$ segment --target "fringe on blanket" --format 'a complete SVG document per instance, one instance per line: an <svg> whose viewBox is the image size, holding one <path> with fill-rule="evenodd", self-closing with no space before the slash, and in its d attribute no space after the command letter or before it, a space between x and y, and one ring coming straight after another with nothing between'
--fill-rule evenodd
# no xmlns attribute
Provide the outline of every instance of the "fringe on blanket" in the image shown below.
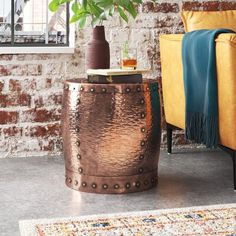
<svg viewBox="0 0 236 236"><path fill-rule="evenodd" d="M198 113L186 112L188 113L186 117L186 126L185 135L187 139L206 145L207 148L216 148L218 144L218 117L212 116L207 116L202 113Z"/></svg>

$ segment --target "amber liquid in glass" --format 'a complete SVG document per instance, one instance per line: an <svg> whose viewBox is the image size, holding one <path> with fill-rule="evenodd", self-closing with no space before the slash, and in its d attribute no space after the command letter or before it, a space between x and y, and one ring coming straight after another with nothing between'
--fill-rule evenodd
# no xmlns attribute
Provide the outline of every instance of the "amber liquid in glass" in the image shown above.
<svg viewBox="0 0 236 236"><path fill-rule="evenodd" d="M122 69L136 69L137 67L137 60L135 59L122 59L121 61L121 65Z"/></svg>

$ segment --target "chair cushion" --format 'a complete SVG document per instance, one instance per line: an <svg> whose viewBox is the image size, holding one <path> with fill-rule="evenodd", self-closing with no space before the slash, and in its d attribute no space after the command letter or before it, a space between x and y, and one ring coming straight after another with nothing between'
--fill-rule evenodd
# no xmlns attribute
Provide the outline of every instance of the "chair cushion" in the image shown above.
<svg viewBox="0 0 236 236"><path fill-rule="evenodd" d="M195 30L204 29L214 29L223 28L230 29L236 31L236 10L230 10L226 11L184 11L181 13L181 17L184 25L185 31L188 32Z"/></svg>

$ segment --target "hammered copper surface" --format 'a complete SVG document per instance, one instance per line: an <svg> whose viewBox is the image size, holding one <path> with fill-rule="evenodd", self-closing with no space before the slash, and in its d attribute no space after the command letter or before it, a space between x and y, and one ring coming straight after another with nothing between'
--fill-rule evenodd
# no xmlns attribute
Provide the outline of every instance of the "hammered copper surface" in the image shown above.
<svg viewBox="0 0 236 236"><path fill-rule="evenodd" d="M158 93L158 87L156 82L145 82L142 84L95 84L83 83L78 80L70 80L65 82L64 91L62 123L63 133L63 141L66 172L66 184L70 187L74 189L87 192L106 193L121 193L141 191L151 188L157 184L157 173L160 145L160 107Z"/></svg>

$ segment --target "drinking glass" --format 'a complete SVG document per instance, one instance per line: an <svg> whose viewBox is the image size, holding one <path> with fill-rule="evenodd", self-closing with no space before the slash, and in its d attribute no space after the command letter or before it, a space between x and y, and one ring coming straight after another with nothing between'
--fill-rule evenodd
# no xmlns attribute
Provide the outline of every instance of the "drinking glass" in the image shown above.
<svg viewBox="0 0 236 236"><path fill-rule="evenodd" d="M137 49L135 48L130 48L129 49L128 44L125 44L123 48L121 50L121 58L120 63L121 69L126 69L135 70L137 67Z"/></svg>

